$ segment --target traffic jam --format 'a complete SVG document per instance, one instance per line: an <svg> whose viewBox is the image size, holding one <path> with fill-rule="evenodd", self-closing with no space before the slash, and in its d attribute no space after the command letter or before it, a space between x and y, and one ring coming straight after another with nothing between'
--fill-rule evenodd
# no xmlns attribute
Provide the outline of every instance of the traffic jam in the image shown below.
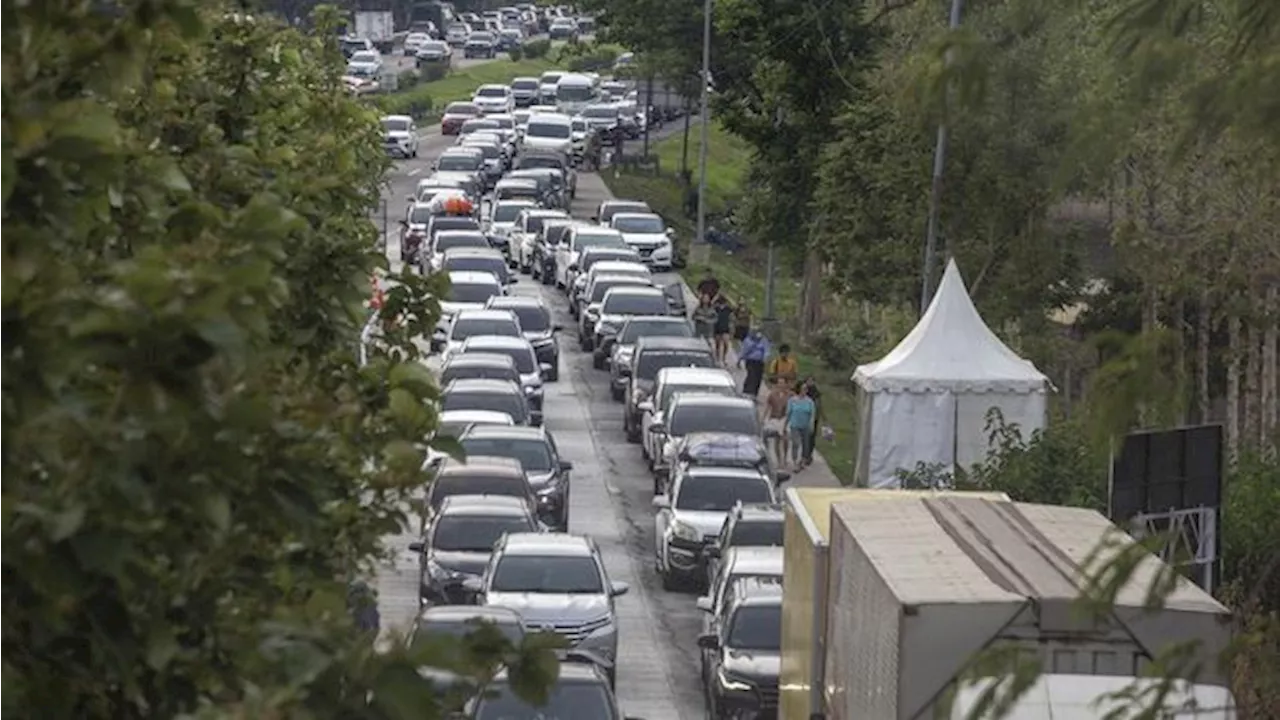
<svg viewBox="0 0 1280 720"><path fill-rule="evenodd" d="M449 104L439 131L456 142L438 155L410 194L395 242L404 266L449 278L427 363L440 382L438 435L457 438L465 458L430 451L423 467L431 473L420 538L410 549L420 557L420 609L409 633L460 636L486 621L514 640L533 632L554 632L564 639L561 674L544 707L530 707L498 678L495 694L467 702L477 718L624 718L617 699L620 636L617 601L633 588L614 579L595 539L580 531L570 501L576 488L605 480L578 472L557 441L546 398L550 387L561 381L568 349L590 355L591 385L610 397L624 430L652 477L653 563L664 591L683 591L702 614L704 629L687 650L698 655L706 710L712 718L772 717L776 712L781 629L782 515L778 488L791 477L776 466L755 399L747 396L690 319L685 287L671 272L675 258L672 230L645 202L607 198L585 218L571 215L579 177L600 139L648 121L635 107L635 92L592 75L552 71L539 78L478 87L472 101ZM420 130L409 117L384 117L388 153L405 159L417 156Z"/></svg>

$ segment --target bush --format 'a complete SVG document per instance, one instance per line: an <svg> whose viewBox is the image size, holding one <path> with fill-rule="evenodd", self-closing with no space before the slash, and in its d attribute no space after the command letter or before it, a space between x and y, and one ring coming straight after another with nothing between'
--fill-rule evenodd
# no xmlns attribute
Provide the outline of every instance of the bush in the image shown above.
<svg viewBox="0 0 1280 720"><path fill-rule="evenodd" d="M571 71L580 72L587 72L598 71L611 68L616 61L618 53L610 48L592 48L572 58L568 63L568 67Z"/></svg>
<svg viewBox="0 0 1280 720"><path fill-rule="evenodd" d="M812 341L813 349L827 367L834 369L846 367L875 361L891 350L912 328L916 320L914 314L903 308L873 307L868 309L853 308L839 318L833 318L816 333Z"/></svg>
<svg viewBox="0 0 1280 720"><path fill-rule="evenodd" d="M523 49L519 46L514 46L507 51L509 59L513 62L517 62L521 60L523 56Z"/></svg>
<svg viewBox="0 0 1280 720"><path fill-rule="evenodd" d="M539 39L524 43L522 50L523 56L531 59L535 59L545 57L550 52L551 46L550 40L546 39Z"/></svg>
<svg viewBox="0 0 1280 720"><path fill-rule="evenodd" d="M421 120L429 115L433 107L433 101L429 88L420 85L407 91L391 93L372 97L372 104L384 113L391 115L408 115L417 120Z"/></svg>
<svg viewBox="0 0 1280 720"><path fill-rule="evenodd" d="M402 90L412 88L418 84L421 80L421 76L419 72L415 70L406 70L401 72L397 76L397 86L398 90Z"/></svg>

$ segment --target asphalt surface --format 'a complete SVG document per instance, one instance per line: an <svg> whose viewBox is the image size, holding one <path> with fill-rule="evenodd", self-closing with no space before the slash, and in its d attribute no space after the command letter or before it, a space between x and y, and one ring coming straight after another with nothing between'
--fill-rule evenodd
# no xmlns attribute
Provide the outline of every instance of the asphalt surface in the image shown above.
<svg viewBox="0 0 1280 720"><path fill-rule="evenodd" d="M575 322L569 317L563 292L521 276L513 293L544 297L564 331L560 335L561 381L548 384L544 402L545 426L554 434L563 456L575 464L571 482L569 531L591 535L600 545L611 580L630 582L631 592L617 600L620 623L617 692L624 714L649 720L693 720L705 717L696 638L701 631L701 613L695 608L695 591L673 592L663 590L654 566L654 518L651 476L641 458L639 446L626 443L622 428L622 405L609 398L606 373L592 368L590 354L578 350ZM376 579L383 627L391 631L405 629L418 609L418 556L406 547L418 537L412 532L386 538L387 547L397 550L394 562L382 568ZM398 223L418 180L430 174L430 166L441 152L454 144L456 138L443 136L433 127L422 130L418 158L396 161L383 197L386 213L386 248L393 270L399 269ZM592 216L599 203L612 196L597 173L579 173L572 214L583 219ZM680 280L677 274L664 272L655 278L664 284Z"/></svg>

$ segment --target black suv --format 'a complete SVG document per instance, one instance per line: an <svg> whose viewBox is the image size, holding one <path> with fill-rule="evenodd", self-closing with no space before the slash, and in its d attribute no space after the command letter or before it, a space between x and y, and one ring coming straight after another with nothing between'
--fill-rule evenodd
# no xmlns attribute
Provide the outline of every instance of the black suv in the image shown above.
<svg viewBox="0 0 1280 720"><path fill-rule="evenodd" d="M529 484L537 497L538 517L554 530L567 532L569 515L570 473L574 466L560 457L552 435L541 428L491 425L474 425L460 437L459 442L468 455L509 458L518 462L523 469Z"/></svg>
<svg viewBox="0 0 1280 720"><path fill-rule="evenodd" d="M702 674L710 717L718 720L736 717L775 717L777 713L782 611L782 584L780 578L744 578L735 582L722 606L722 614L713 621L712 632L699 636L698 643L702 653Z"/></svg>

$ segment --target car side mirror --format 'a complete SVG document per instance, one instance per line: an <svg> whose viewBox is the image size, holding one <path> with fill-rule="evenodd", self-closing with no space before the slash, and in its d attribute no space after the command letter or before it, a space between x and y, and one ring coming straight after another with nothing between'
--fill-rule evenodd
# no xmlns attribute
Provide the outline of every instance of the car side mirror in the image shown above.
<svg viewBox="0 0 1280 720"><path fill-rule="evenodd" d="M637 403L637 409L641 412L652 412L654 409L653 403L648 400L644 400Z"/></svg>
<svg viewBox="0 0 1280 720"><path fill-rule="evenodd" d="M709 596L701 596L696 599L695 605L698 610L709 613L713 610L711 599Z"/></svg>
<svg viewBox="0 0 1280 720"><path fill-rule="evenodd" d="M567 472L571 471L575 467L573 463L569 461L560 461L559 465L559 469L563 472Z"/></svg>
<svg viewBox="0 0 1280 720"><path fill-rule="evenodd" d="M775 475L775 485L780 485L789 481L790 481L792 476L790 472L784 471L778 471Z"/></svg>
<svg viewBox="0 0 1280 720"><path fill-rule="evenodd" d="M652 498L652 505L654 509L662 510L670 508L670 501L667 495L658 495Z"/></svg>
<svg viewBox="0 0 1280 720"><path fill-rule="evenodd" d="M408 550L412 552L419 553L424 552L425 548L424 544L421 542L413 542L408 545Z"/></svg>
<svg viewBox="0 0 1280 720"><path fill-rule="evenodd" d="M619 581L611 583L611 597L618 597L627 594L630 588L629 583Z"/></svg>
<svg viewBox="0 0 1280 720"><path fill-rule="evenodd" d="M669 237L673 236L675 231L671 228L667 228L665 231L665 235Z"/></svg>
<svg viewBox="0 0 1280 720"><path fill-rule="evenodd" d="M703 649L714 650L718 649L720 644L718 636L711 634L706 634L698 636L697 645Z"/></svg>
<svg viewBox="0 0 1280 720"><path fill-rule="evenodd" d="M721 551L719 545L710 545L705 548L705 554L710 558L717 558L717 559L721 557Z"/></svg>

